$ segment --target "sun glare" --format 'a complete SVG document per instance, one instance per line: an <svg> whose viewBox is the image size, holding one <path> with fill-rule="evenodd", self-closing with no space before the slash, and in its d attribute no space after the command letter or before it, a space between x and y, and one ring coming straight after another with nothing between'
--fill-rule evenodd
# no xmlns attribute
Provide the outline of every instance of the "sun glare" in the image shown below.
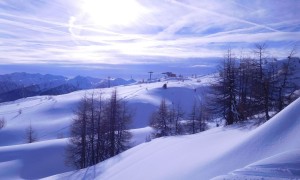
<svg viewBox="0 0 300 180"><path fill-rule="evenodd" d="M135 0L85 0L82 6L82 10L86 14L90 22L96 25L104 27L119 26L127 26L136 21L146 9Z"/></svg>

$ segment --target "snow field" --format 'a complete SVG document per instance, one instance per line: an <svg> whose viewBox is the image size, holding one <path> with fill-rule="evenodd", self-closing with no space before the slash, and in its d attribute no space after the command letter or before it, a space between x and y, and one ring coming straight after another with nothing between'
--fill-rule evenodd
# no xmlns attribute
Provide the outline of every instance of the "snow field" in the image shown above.
<svg viewBox="0 0 300 180"><path fill-rule="evenodd" d="M231 128L216 128L194 135L159 138L147 143L142 144L126 151L117 156L100 163L93 167L85 169L75 172L71 172L49 177L47 179L106 179L112 180L123 179L129 179L133 180L144 179L153 179L157 180L170 179L180 180L189 179L210 179L234 171L257 161L286 152L296 149L300 149L300 144L295 138L300 136L300 117L299 113L300 105L300 97L297 100L266 123L259 127L253 130L247 131L247 129ZM297 170L299 164L297 159L294 163L297 167L294 175L290 176L292 178L299 178L299 174ZM286 159L293 160L299 156L292 153L287 155ZM247 174L239 174L238 178L248 177ZM278 171L284 169L279 164ZM236 176L229 175L229 178L235 179ZM282 177L278 173L278 179ZM260 178L264 178L264 176L258 176Z"/></svg>
<svg viewBox="0 0 300 180"><path fill-rule="evenodd" d="M131 131L133 135L131 142L134 147L116 156L91 167L77 171L69 171L73 169L66 166L64 160L65 149L67 142L69 128L73 115L73 111L82 96L86 94L97 93L101 90L79 91L68 94L56 96L40 96L22 99L14 102L4 103L0 106L0 115L6 119L7 123L4 129L0 130L0 179L36 179L47 177L46 179L107 179L156 180L173 179L177 180L222 178L227 179L251 178L256 179L267 177L271 179L299 178L299 153L300 145L296 137L300 137L300 97L293 103L266 123L254 130L238 125L214 128L204 132L192 135L158 138L146 143L145 141L152 131L151 127L147 127L149 117L159 104L161 99L165 98L168 104L180 103L184 111L188 112L194 101L199 101L205 87L202 83L209 82L206 77L200 81L195 79L190 79L183 82L172 80L168 80L168 90L162 89L162 85L167 82L159 82L116 87L120 97L128 101L129 106L135 113ZM29 144L24 144L25 128L29 126L30 122L37 133L40 142ZM101 89L104 96L109 97L113 88Z"/></svg>
<svg viewBox="0 0 300 180"><path fill-rule="evenodd" d="M0 178L11 179L21 178L22 179L34 179L68 171L72 169L65 165L64 158L64 149L66 145L69 131L69 127L73 117L73 111L76 107L81 97L85 94L97 93L102 92L104 97L109 97L111 91L115 88L108 88L104 89L98 89L86 91L79 91L63 95L53 96L39 96L21 99L13 102L2 103L0 107L0 115L6 119L6 126L0 132L0 166L5 168L0 168ZM195 98L194 87L200 86L198 82L190 80L189 85L183 82L173 81L169 81L167 90L161 89L164 82L160 82L145 84L139 84L127 86L118 86L117 90L120 97L126 100L134 113L134 117L131 131L133 135L130 145L135 146L144 142L152 131L148 126L149 117L159 103L162 98L166 98L169 103L177 101L185 102L186 101L190 102ZM31 144L25 144L25 129L31 124L37 135L39 142ZM52 166L56 168L47 168L46 165ZM39 172L33 172L34 169L39 170ZM171 92L166 94L164 91Z"/></svg>

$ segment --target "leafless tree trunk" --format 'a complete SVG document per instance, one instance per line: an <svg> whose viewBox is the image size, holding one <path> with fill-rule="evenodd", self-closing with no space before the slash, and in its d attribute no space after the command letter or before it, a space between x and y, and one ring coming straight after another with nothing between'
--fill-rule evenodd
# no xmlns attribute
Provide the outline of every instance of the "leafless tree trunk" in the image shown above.
<svg viewBox="0 0 300 180"><path fill-rule="evenodd" d="M71 136L69 145L67 149L67 162L72 165L78 168L83 168L94 165L127 149L129 140L131 137L130 133L127 131L128 125L131 121L132 115L128 109L125 102L118 99L116 91L113 91L110 99L105 102L102 99L102 94L100 94L97 100L94 93L89 97L86 96L82 98L75 112L75 116L71 128Z"/></svg>
<svg viewBox="0 0 300 180"><path fill-rule="evenodd" d="M165 99L162 99L162 100L159 107L158 111L153 113L153 114L150 121L150 126L157 130L156 131L154 135L155 137L159 137L166 136L170 135L168 123L169 117L169 110L166 103Z"/></svg>
<svg viewBox="0 0 300 180"><path fill-rule="evenodd" d="M6 123L5 119L6 118L2 117L0 119L0 130L5 127Z"/></svg>
<svg viewBox="0 0 300 180"><path fill-rule="evenodd" d="M31 121L30 124L28 128L26 130L26 136L25 134L26 142L28 143L32 143L37 141L37 136L35 131L32 126Z"/></svg>
<svg viewBox="0 0 300 180"><path fill-rule="evenodd" d="M261 44L255 44L256 48L255 52L258 56L259 77L259 78L257 82L258 89L260 93L256 94L258 95L259 103L263 109L265 114L265 118L266 120L270 119L269 110L270 112L270 94L271 96L270 89L270 81L271 83L270 77L267 71L269 70L264 70L264 64L267 64L267 60L265 56L266 56L266 51L267 47L265 43Z"/></svg>
<svg viewBox="0 0 300 180"><path fill-rule="evenodd" d="M188 124L190 124L190 128L189 132L190 134L194 134L198 131L196 131L196 127L197 121L196 123L197 119L197 105L195 101L193 104L192 110L190 114L190 121L192 121Z"/></svg>
<svg viewBox="0 0 300 180"><path fill-rule="evenodd" d="M293 58L296 53L296 51L295 47L294 47L289 54L289 55L286 62L284 62L280 68L279 72L278 87L278 110L281 111L289 102L290 104L288 97L290 97L297 89L296 85L293 81L292 83L291 79L290 79L294 72L293 67L294 61L293 63Z"/></svg>
<svg viewBox="0 0 300 180"><path fill-rule="evenodd" d="M236 62L236 58L234 57L231 49L228 49L226 56L224 58L223 63L219 71L219 75L218 79L212 86L212 88L215 98L211 98L213 99L212 104L214 104L215 108L213 111L218 114L220 114L221 113L224 118L226 122L226 125L230 125L236 122L240 121L240 115L238 109L237 103L238 95L238 90L237 71L238 73Z"/></svg>
<svg viewBox="0 0 300 180"><path fill-rule="evenodd" d="M184 112L183 112L181 107L180 104L177 104L176 108L174 108L175 112L175 116L174 119L175 117L174 124L175 122L175 127L174 131L175 130L174 134L177 135L179 135L183 133L183 129L182 125L180 121L182 120L184 116Z"/></svg>

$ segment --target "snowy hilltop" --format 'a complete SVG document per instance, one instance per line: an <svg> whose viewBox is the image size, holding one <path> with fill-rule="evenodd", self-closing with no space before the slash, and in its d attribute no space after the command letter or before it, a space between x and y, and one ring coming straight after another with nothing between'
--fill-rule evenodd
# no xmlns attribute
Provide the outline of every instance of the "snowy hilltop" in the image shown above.
<svg viewBox="0 0 300 180"><path fill-rule="evenodd" d="M173 179L183 180L186 179L226 179L230 180L237 179L294 179L300 178L298 173L300 169L299 162L300 145L295 138L300 136L300 98L263 125L253 130L247 130L237 127L225 128L219 127L194 135L154 139L150 142L139 145L115 157L101 163L93 167L50 177L46 179L129 179L135 180L142 179L158 179L156 180ZM219 176L228 173L229 175ZM245 166L247 168L239 169Z"/></svg>
<svg viewBox="0 0 300 180"><path fill-rule="evenodd" d="M96 93L100 92L108 97L115 87L110 88L87 90L78 91L63 95L41 96L30 97L11 102L2 103L0 107L0 116L6 120L6 124L4 128L0 130L0 161L1 167L8 167L0 169L0 177L14 178L16 177L28 179L42 178L43 177L72 170L73 169L65 165L64 153L68 141L70 124L71 124L74 116L74 111L80 100L86 94ZM165 98L170 105L173 102L180 102L184 110L188 111L192 105L191 102L199 98L200 90L205 84L205 78L201 83L196 79L184 80L186 81L170 80L168 81L120 86L116 87L119 95L128 102L130 109L135 113L130 128L133 135L131 143L134 146L144 142L153 130L148 127L150 114L156 109L159 104L161 99ZM31 125L35 131L39 142L26 144L26 128ZM168 90L162 88L164 83L168 83ZM7 172L7 168L11 170Z"/></svg>
<svg viewBox="0 0 300 180"><path fill-rule="evenodd" d="M173 78L161 79L155 82L135 84L101 89L83 90L61 95L31 97L0 104L0 115L6 122L4 128L0 129L0 179L133 179L209 179L213 178L220 179L236 179L269 177L270 179L289 178L300 178L297 174L299 167L295 159L299 157L300 145L294 138L299 136L300 128L300 99L298 99L258 128L255 121L243 122L224 127L218 125L222 122L213 120L207 123L209 130L191 135L180 135L153 139L149 138L153 132L153 128L149 127L150 116L159 106L163 98L167 105L180 104L185 114L184 119L189 119L194 102L200 102L208 87L214 79L214 75L208 76L179 79ZM122 100L126 100L129 108L134 112L132 123L129 128L132 135L130 142L131 148L94 166L79 170L65 164L66 148L69 143L70 127L74 117L74 111L84 95L101 94L107 98L113 90L117 90L119 96ZM38 141L33 143L26 143L27 139L28 127L32 127ZM288 162L289 166L281 163ZM189 121L182 121L182 123L189 123ZM162 88L166 84L168 88Z"/></svg>

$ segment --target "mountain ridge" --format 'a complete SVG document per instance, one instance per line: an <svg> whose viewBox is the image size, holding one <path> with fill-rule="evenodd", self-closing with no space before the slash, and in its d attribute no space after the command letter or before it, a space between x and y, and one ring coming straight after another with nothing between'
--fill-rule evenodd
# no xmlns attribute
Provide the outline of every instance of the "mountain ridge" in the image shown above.
<svg viewBox="0 0 300 180"><path fill-rule="evenodd" d="M105 79L97 78L86 76L77 76L73 78L69 78L62 76L58 75L46 74L44 75L39 73L33 74L22 72L15 72L15 73L0 75L0 102L4 102L13 101L18 99L40 95L57 95L64 94L79 90L83 90L97 88L104 88L110 86L127 85L136 82L134 79L126 80L121 78L109 79L111 80Z"/></svg>

